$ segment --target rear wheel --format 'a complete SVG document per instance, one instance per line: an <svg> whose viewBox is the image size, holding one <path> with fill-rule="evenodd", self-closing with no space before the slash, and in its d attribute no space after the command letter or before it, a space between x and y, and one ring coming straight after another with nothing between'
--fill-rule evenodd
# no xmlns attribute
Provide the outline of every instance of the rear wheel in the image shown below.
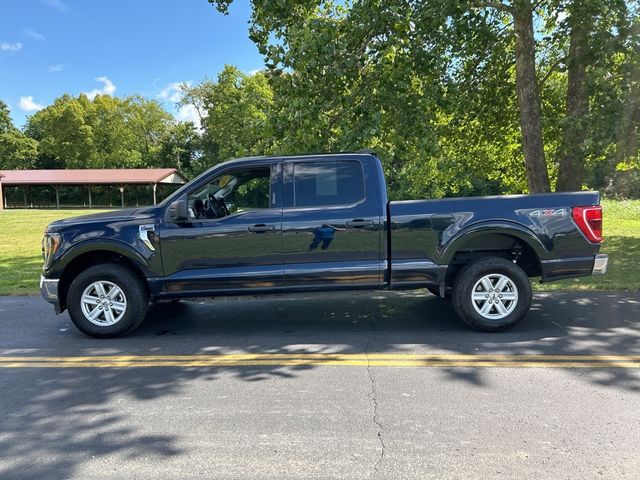
<svg viewBox="0 0 640 480"><path fill-rule="evenodd" d="M459 317L466 323L475 329L492 332L507 330L522 320L530 307L532 296L531 284L525 272L517 265L503 258L495 257L487 257L468 264L458 274L455 281L452 295L454 308Z"/></svg>
<svg viewBox="0 0 640 480"><path fill-rule="evenodd" d="M70 285L67 298L67 304L70 316L76 327L88 335L100 338L104 338L120 336L130 332L137 328L144 319L148 305L148 294L142 282L134 272L124 266L116 264L100 264L89 268L78 275Z"/></svg>

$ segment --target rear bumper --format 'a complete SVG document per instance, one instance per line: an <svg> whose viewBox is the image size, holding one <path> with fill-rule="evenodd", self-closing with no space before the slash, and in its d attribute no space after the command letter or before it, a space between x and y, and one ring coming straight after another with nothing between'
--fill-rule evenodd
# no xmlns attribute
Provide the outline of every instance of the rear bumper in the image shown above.
<svg viewBox="0 0 640 480"><path fill-rule="evenodd" d="M592 273L594 275L605 274L607 270L608 264L608 254L597 254L595 257Z"/></svg>
<svg viewBox="0 0 640 480"><path fill-rule="evenodd" d="M576 257L547 260L541 262L542 276L541 282L548 282L568 278L573 278L606 273L608 262L608 255L604 254L596 254L596 255L584 257Z"/></svg>
<svg viewBox="0 0 640 480"><path fill-rule="evenodd" d="M61 309L58 292L59 279L48 279L41 275L40 282L40 288L42 297L48 302L54 306L56 313L61 313Z"/></svg>

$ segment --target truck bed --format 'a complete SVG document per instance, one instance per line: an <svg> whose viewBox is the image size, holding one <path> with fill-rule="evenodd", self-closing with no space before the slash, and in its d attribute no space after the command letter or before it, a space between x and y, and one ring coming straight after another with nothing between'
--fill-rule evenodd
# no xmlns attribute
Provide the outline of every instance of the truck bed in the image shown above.
<svg viewBox="0 0 640 480"><path fill-rule="evenodd" d="M461 251L466 252L509 249L511 243L515 241L525 246L534 253L542 266L540 274L544 282L553 278L545 272L565 261L570 267L566 274L556 270L554 278L562 278L590 274L593 263L593 256L599 251L599 245L588 241L574 222L572 216L572 207L597 205L601 202L599 192L580 192L525 195L493 196L431 200L391 201L388 205L388 259L390 266L389 281L392 286L403 286L431 281L435 283L441 282L447 265L455 261L455 255Z"/></svg>

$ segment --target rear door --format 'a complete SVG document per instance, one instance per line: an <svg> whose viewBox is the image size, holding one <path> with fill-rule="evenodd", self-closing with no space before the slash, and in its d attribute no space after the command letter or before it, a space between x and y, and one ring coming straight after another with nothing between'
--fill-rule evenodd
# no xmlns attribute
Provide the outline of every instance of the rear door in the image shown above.
<svg viewBox="0 0 640 480"><path fill-rule="evenodd" d="M285 286L317 289L343 287L380 287L382 275L381 241L384 227L376 182L367 175L367 157L359 156L346 157L334 156L294 158L285 160L283 166L284 177L283 244L284 276Z"/></svg>

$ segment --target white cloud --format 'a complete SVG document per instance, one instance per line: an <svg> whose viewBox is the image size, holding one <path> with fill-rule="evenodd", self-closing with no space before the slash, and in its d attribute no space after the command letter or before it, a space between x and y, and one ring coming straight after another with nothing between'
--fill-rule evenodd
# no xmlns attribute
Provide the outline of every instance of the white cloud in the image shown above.
<svg viewBox="0 0 640 480"><path fill-rule="evenodd" d="M69 5L61 0L41 0L43 4L44 4L51 7L61 11L65 11L69 9Z"/></svg>
<svg viewBox="0 0 640 480"><path fill-rule="evenodd" d="M174 82L169 84L161 90L157 97L165 101L176 103L180 101L182 97L183 93L181 88L183 84L184 85L190 86L192 82L190 80L185 82Z"/></svg>
<svg viewBox="0 0 640 480"><path fill-rule="evenodd" d="M183 94L182 87L186 85L188 87L192 86L192 81L184 81L182 82L173 82L166 85L156 96L159 99L166 104L173 103L174 117L181 122L191 122L197 127L201 127L200 117L195 106L190 104L179 106L174 105L182 100ZM205 117L207 112L202 112Z"/></svg>
<svg viewBox="0 0 640 480"><path fill-rule="evenodd" d="M47 69L51 72L59 72L63 70L65 66L64 64L56 64L54 65L50 65Z"/></svg>
<svg viewBox="0 0 640 480"><path fill-rule="evenodd" d="M34 101L33 96L21 96L19 102L19 108L25 111L30 112L42 110L46 106L39 104Z"/></svg>
<svg viewBox="0 0 640 480"><path fill-rule="evenodd" d="M245 73L248 74L246 75L252 76L262 71L264 69L262 68L256 68L258 69L253 69Z"/></svg>
<svg viewBox="0 0 640 480"><path fill-rule="evenodd" d="M26 36L32 39L37 40L45 40L45 36L41 34L32 29L28 28L23 29L23 30Z"/></svg>
<svg viewBox="0 0 640 480"><path fill-rule="evenodd" d="M197 110L194 105L188 104L180 107L175 115L176 119L181 122L192 122L198 127L200 127L200 118L198 114Z"/></svg>
<svg viewBox="0 0 640 480"><path fill-rule="evenodd" d="M564 10L563 10L559 12L557 16L557 22L560 23L564 22L568 16L566 11Z"/></svg>
<svg viewBox="0 0 640 480"><path fill-rule="evenodd" d="M101 76L96 78L95 80L103 83L103 87L99 89L94 89L88 92L84 92L87 97L92 100L98 95L107 95L111 96L116 91L116 87L110 79L105 76Z"/></svg>
<svg viewBox="0 0 640 480"><path fill-rule="evenodd" d="M23 46L22 43L16 43L0 42L0 51L9 51L13 52L21 50Z"/></svg>

